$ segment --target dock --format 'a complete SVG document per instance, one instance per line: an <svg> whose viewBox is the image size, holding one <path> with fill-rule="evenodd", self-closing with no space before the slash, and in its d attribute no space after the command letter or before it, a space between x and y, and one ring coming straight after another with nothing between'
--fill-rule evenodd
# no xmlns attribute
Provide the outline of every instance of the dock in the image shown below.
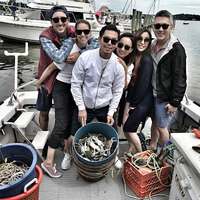
<svg viewBox="0 0 200 200"><path fill-rule="evenodd" d="M124 15L122 14L119 22L123 24L125 32L131 32L133 33L138 30L142 28L145 28L150 29L152 27L153 19L154 16L149 14L143 14L142 12L135 9L132 10L132 15Z"/></svg>

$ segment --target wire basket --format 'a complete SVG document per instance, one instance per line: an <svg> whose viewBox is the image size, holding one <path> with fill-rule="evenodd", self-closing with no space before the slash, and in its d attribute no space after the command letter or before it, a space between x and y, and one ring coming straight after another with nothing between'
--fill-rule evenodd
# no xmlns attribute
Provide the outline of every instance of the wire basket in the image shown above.
<svg viewBox="0 0 200 200"><path fill-rule="evenodd" d="M16 196L11 197L7 198L0 198L0 200L39 200L39 186L42 180L43 176L43 174L41 169L37 164L36 166L36 174L38 182L32 186L29 190L23 193Z"/></svg>

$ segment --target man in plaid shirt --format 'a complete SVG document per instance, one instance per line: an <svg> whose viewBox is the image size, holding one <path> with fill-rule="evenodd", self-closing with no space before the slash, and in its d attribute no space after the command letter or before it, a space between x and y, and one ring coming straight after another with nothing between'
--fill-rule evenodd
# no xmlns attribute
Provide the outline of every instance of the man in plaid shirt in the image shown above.
<svg viewBox="0 0 200 200"><path fill-rule="evenodd" d="M75 27L70 25L69 24L69 17L67 9L63 6L56 5L50 9L49 15L51 22L52 26L43 31L40 35L40 58L38 68L38 73L37 78L39 79L46 68L54 61L60 63L66 60L67 62L71 63L75 63L80 54L86 50L96 48L97 42L97 38L91 37L89 41L90 45L89 45L84 49L79 52L75 52L71 54L70 53L74 43L73 37L75 37ZM49 111L52 106L52 95L51 93L56 76L59 71L55 71L43 84L42 93L38 90L38 97L36 105L36 109L40 111L39 121L42 130L46 131L48 128L48 121ZM71 37L71 39L68 38Z"/></svg>

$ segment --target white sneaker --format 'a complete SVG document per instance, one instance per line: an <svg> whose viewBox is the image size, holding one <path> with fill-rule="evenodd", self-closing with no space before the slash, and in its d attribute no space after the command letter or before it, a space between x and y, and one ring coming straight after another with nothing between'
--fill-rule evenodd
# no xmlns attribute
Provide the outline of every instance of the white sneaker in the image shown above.
<svg viewBox="0 0 200 200"><path fill-rule="evenodd" d="M115 158L115 168L118 169L122 168L122 163L119 159L117 155Z"/></svg>
<svg viewBox="0 0 200 200"><path fill-rule="evenodd" d="M67 153L64 153L65 155L63 160L61 164L61 168L64 170L68 170L71 166L71 155Z"/></svg>

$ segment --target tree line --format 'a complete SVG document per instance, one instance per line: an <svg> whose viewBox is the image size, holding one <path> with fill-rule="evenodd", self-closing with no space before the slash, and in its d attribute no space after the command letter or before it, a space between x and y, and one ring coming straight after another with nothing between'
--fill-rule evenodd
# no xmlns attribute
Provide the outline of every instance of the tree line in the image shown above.
<svg viewBox="0 0 200 200"><path fill-rule="evenodd" d="M190 14L177 14L172 16L175 18L173 19L178 20L193 20L200 21L200 15Z"/></svg>

